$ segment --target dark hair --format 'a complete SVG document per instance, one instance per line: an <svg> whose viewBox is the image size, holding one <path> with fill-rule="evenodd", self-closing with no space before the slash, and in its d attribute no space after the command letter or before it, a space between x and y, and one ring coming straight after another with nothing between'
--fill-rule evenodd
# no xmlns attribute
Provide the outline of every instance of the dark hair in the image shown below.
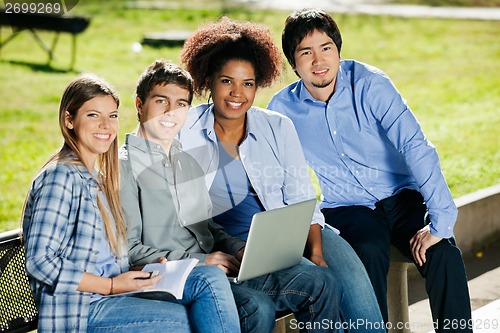
<svg viewBox="0 0 500 333"><path fill-rule="evenodd" d="M171 62L164 59L158 59L148 66L138 79L136 90L136 95L143 103L155 86L160 85L174 84L189 91L189 98L188 102L191 104L193 97L193 81L190 74L179 66Z"/></svg>
<svg viewBox="0 0 500 333"><path fill-rule="evenodd" d="M287 17L282 35L282 45L283 51L289 63L293 67L295 67L295 61L294 54L297 46L304 38L315 30L322 31L326 33L333 41L337 48L340 56L340 54L342 43L342 39L340 31L336 23L331 16L322 10L314 9L305 9L294 12Z"/></svg>
<svg viewBox="0 0 500 333"><path fill-rule="evenodd" d="M213 77L229 60L243 60L251 63L255 72L257 87L263 87L270 86L276 78L280 75L283 68L283 61L280 52L273 39L271 31L263 25L250 22L235 22L223 16L220 21L203 26L187 39L181 53L181 62L191 74L194 80L194 91L197 96L202 96L210 90L210 84Z"/></svg>

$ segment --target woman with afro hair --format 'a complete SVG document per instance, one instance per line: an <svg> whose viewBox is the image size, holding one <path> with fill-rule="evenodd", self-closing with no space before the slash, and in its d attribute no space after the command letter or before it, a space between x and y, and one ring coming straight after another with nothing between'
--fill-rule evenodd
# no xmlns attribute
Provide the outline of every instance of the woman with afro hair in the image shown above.
<svg viewBox="0 0 500 333"><path fill-rule="evenodd" d="M257 88L270 86L280 75L284 65L281 55L268 28L258 23L233 21L224 17L217 22L202 26L185 42L181 55L181 62L193 77L195 94L199 97L208 96L208 103L190 109L186 123L179 136L185 151L194 157L203 169L213 205L213 220L224 227L228 234L246 239L254 213L315 198L315 194L299 140L292 122L286 117L274 112L253 106ZM231 285L239 313L242 332L272 332L275 320L275 311L292 311L295 315L297 327L309 331L338 331L340 324L340 303L342 296L341 285L323 259L321 233L324 223L321 213L316 209L310 229L304 256L317 265L302 264L237 284ZM227 255L214 264L229 274L234 274L236 269L231 257ZM320 323L331 323L327 328Z"/></svg>

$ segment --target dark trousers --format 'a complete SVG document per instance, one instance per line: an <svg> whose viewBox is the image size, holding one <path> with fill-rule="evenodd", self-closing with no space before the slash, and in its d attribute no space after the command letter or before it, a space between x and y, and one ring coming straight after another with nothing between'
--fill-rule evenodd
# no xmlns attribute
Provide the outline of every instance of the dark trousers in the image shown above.
<svg viewBox="0 0 500 333"><path fill-rule="evenodd" d="M362 206L350 206L322 209L326 223L340 230L340 234L353 248L364 264L373 285L384 320L388 322L387 299L387 278L390 262L390 244L394 245L405 257L415 262L411 254L409 240L426 224L425 219L426 208L423 198L419 192L412 190L405 190L395 195L377 202L375 210ZM420 273L426 280L425 284L429 299L436 332L472 332L472 329L464 328L471 320L471 309L465 268L460 250L456 247L454 238L442 240L428 249L426 253L426 263L422 266L416 266Z"/></svg>

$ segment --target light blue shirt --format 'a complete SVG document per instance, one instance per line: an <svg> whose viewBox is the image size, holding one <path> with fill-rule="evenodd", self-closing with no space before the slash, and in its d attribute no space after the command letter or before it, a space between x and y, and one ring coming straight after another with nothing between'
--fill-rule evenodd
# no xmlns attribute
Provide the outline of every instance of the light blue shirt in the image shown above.
<svg viewBox="0 0 500 333"><path fill-rule="evenodd" d="M240 160L230 155L219 141L220 163L219 167L209 192L213 207L213 221L222 226L228 234L247 240L250 227L253 215L264 210Z"/></svg>
<svg viewBox="0 0 500 333"><path fill-rule="evenodd" d="M435 148L426 138L417 120L409 107L386 74L374 67L352 60L342 60L340 65L334 94L327 103L314 99L300 80L284 88L273 97L268 108L291 118L297 130L307 162L315 172L319 180L323 198L322 207L332 208L342 206L363 205L374 209L376 202L393 195L404 189L412 189L420 191L428 208L431 222L431 233L439 237L451 238L457 215L457 209L441 170L438 156Z"/></svg>
<svg viewBox="0 0 500 333"><path fill-rule="evenodd" d="M289 118L274 112L253 106L247 112L246 135L239 147L239 156L252 186L255 190L259 199L266 210L274 209L286 205L311 199L316 197L298 137L293 125ZM213 104L204 104L190 109L186 123L179 136L185 151L196 159L206 176L207 188L210 188L219 167L219 149L214 124ZM317 206L312 222L324 226L324 219Z"/></svg>
<svg viewBox="0 0 500 333"><path fill-rule="evenodd" d="M110 277L115 277L121 273L121 268L116 258L111 249L108 237L107 237L104 225L103 225L101 220L96 220L96 225L101 231L101 235L98 246L98 251L97 258L93 274L97 276ZM110 218L113 216L110 211L107 203L106 198L102 192L98 192L99 199L105 208L107 213ZM91 296L91 303L103 297L103 295L94 292Z"/></svg>

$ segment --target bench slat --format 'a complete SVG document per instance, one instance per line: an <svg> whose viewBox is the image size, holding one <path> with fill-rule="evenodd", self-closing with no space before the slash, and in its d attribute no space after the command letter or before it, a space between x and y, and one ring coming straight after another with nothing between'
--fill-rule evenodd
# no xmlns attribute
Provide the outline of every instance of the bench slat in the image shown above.
<svg viewBox="0 0 500 333"><path fill-rule="evenodd" d="M78 34L84 31L88 26L90 22L89 18L81 16L73 16L69 15L59 16L44 14L16 13L7 13L3 10L0 10L0 24L4 26L10 26L19 30L26 29L35 29L69 33L74 34Z"/></svg>
<svg viewBox="0 0 500 333"><path fill-rule="evenodd" d="M25 264L24 247L20 239L19 230L5 232L0 234L0 332L27 332L37 329L38 313L30 287L27 275L25 269Z"/></svg>

